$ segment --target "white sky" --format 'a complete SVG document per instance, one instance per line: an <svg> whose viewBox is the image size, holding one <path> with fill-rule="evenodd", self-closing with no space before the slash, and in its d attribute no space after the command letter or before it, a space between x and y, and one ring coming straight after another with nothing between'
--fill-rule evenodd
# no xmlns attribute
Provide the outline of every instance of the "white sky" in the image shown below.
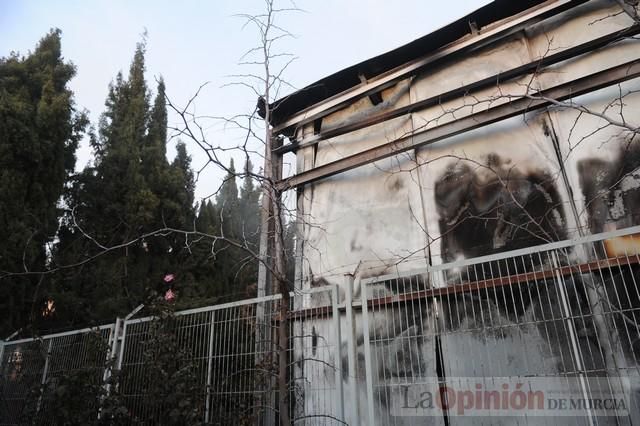
<svg viewBox="0 0 640 426"><path fill-rule="evenodd" d="M249 27L242 29L243 21L234 15L242 13L260 13L262 0L230 1L184 1L146 0L142 1L22 0L0 0L0 57L12 51L27 53L50 28L56 27L62 30L63 56L78 66L77 75L71 83L78 107L88 109L94 125L103 109L109 83L120 69L127 73L136 44L145 28L148 32L147 57L147 78L151 87L155 89L154 76L164 76L169 98L178 105L184 104L203 82L211 82L197 101L197 113L215 116L229 116L253 111L256 100L255 94L238 86L222 87L233 80L228 76L248 71L237 65L241 55L256 44L255 33ZM445 25L489 2L485 0L469 0L461 2L394 0L325 0L321 1L299 0L296 5L306 12L279 16L279 24L298 37L282 42L280 50L294 53L298 58L288 69L286 76L289 82L299 88L351 65L402 45ZM226 129L220 124L208 129L208 139L216 145L229 147L237 145L242 136L239 132ZM219 185L222 173L210 166L200 178L196 191L196 200L211 194ZM201 168L205 157L195 145L188 144L194 168ZM77 168L82 168L91 158L90 148L84 143L79 151ZM172 142L168 148L171 157L174 151Z"/></svg>

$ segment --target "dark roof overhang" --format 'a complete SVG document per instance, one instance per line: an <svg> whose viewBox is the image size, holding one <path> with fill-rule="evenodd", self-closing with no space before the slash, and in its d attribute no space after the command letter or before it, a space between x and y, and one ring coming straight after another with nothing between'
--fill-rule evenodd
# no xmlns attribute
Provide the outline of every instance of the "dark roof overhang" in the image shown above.
<svg viewBox="0 0 640 426"><path fill-rule="evenodd" d="M513 16L546 2L545 0L496 0L471 13L433 32L395 49L339 71L305 87L272 103L270 121L273 126L277 126L293 115L309 107L356 86L362 84L362 77L369 79L398 67L406 63L421 57L471 34L476 30ZM260 116L264 118L264 100L259 111ZM585 1L583 0L567 5L567 9Z"/></svg>

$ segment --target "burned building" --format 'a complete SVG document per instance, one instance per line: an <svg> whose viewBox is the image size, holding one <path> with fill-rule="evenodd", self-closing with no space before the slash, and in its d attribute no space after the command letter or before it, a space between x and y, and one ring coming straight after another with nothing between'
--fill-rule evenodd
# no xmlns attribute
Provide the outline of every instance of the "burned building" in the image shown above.
<svg viewBox="0 0 640 426"><path fill-rule="evenodd" d="M310 343L297 346L296 353L305 383L305 414L320 412L353 424L414 424L413 415L398 409L404 384L435 377L435 386L463 377L577 377L581 383L576 395L589 396L589 380L603 377L630 395L628 413L605 418L587 408L564 420L530 417L523 424L583 423L614 424L640 421L637 400L640 354L638 241L634 236L640 223L640 48L637 37L640 25L634 2L538 0L517 2L497 0L445 27L394 50L335 73L270 105L273 131L286 141L273 152L278 156L295 153L296 173L277 182L280 190L296 190L298 226L296 253L297 287L307 290L319 282L338 286L338 304L352 297L364 306L354 314L356 344L350 349L345 334L327 352L318 351L319 342L336 340L334 323L320 319L306 322ZM338 347L343 358L341 386L330 368L322 375L303 374L310 359L333 358ZM428 424L515 424L514 417L478 418L446 414L429 417ZM313 391L323 387L344 389L343 403L326 406ZM301 308L323 303L310 297Z"/></svg>

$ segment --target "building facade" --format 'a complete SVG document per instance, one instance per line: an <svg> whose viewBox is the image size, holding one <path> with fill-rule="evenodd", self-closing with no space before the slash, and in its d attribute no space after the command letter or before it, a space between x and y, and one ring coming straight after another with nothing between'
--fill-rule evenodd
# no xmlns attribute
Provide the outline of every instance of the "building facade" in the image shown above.
<svg viewBox="0 0 640 426"><path fill-rule="evenodd" d="M640 354L638 269L633 261L624 269L599 269L596 277L584 269L562 277L561 292L555 287L556 277L508 281L511 277L624 256L638 256L638 245L633 236L603 239L599 247L566 246L561 255L543 255L533 247L640 226L640 66L639 23L634 4L611 1L496 1L450 25L398 49L336 73L273 104L272 128L286 139L276 155L296 154L296 173L278 182L281 190L296 190L298 230L296 261L297 285L304 290L332 283L338 285L340 303L351 293L357 301L367 283L368 299L431 292L429 297L377 311L364 325L362 315L355 315L356 370L343 373L345 401L357 401L344 409L348 424L372 424L371 415L381 424L415 424L415 418L396 410L403 400L401 383L408 378L435 377L445 381L460 377L559 377L624 376L633 395ZM311 342L295 349L302 372L313 358L333 357L314 350L313 341L335 339L331 320L304 323ZM329 366L324 375L308 374L306 412L326 410L310 390L337 384ZM429 418L435 424L515 424L513 416L493 419L455 416ZM481 282L486 291L452 293L434 290ZM548 417L531 417L525 424L552 424ZM367 339L370 377L366 377L364 355ZM637 405L625 419L640 421ZM596 423L614 424L616 418L596 417ZM373 388L373 410L367 392L366 379ZM323 302L311 297L304 302L307 308Z"/></svg>

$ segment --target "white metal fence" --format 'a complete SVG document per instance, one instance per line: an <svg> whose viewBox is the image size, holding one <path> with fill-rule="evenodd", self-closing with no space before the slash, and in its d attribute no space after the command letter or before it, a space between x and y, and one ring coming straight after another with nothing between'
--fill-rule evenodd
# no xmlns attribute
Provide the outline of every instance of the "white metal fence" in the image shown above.
<svg viewBox="0 0 640 426"><path fill-rule="evenodd" d="M638 287L640 276L640 228L624 230L479 258L432 266L428 270L366 280L362 283L363 311L363 322L368 424L415 424L415 415L429 415L432 424L638 424L640 417L638 398L640 383L638 379L640 348L640 293ZM513 384L546 386L560 392L568 402L624 397L625 409L607 411L580 405L574 410L549 410L558 397L545 400L547 410L535 413L514 409L475 410L475 416L460 415L460 401L451 401L453 389L483 389L487 382L496 379ZM449 399L449 407L433 411L407 409L415 406L418 391ZM471 408L477 408L477 401L468 401Z"/></svg>
<svg viewBox="0 0 640 426"><path fill-rule="evenodd" d="M107 325L93 329L85 329L49 335L36 339L24 339L6 342L0 348L1 372L0 381L0 425L17 424L52 424L46 413L55 409L50 403L51 393L55 388L55 383L62 377L71 373L82 371L87 379L99 384L104 382L108 373L105 361L115 337L114 332L114 325ZM97 340L92 337L96 337L105 345L94 345ZM98 401L96 401L95 409L97 414Z"/></svg>
<svg viewBox="0 0 640 426"><path fill-rule="evenodd" d="M153 345L172 345L183 369L196 378L191 388L166 390L176 402L188 397L198 408L198 422L205 424L276 424L279 398L286 398L294 424L327 424L406 425L419 423L449 425L480 424L632 424L640 422L638 395L640 391L640 288L640 226L623 230L504 253L361 280L346 277L344 282L291 294L288 323L289 341L286 358L287 395L278 395L279 348L276 340L281 296L270 296L179 312L170 322L174 339L167 343L154 332L157 322L151 317L121 320L93 331L88 329L4 343L1 348L0 383L0 424L19 424L27 418L46 425L51 407L49 394L60 377L82 370L101 384L112 373L105 360L113 358L119 374L118 391L122 396L130 424L162 424L160 401L166 404L166 396L151 393ZM625 406L606 411L584 404L572 410L511 410L456 405L454 389L488 389L489 383L559 386L569 400L624 397ZM446 403L438 410L427 410L419 396L429 395ZM90 336L101 338L105 345L92 349Z"/></svg>

